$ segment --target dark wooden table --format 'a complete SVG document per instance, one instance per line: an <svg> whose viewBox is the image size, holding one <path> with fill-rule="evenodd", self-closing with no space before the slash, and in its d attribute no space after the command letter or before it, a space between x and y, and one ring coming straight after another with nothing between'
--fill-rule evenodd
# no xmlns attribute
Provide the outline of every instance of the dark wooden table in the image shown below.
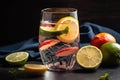
<svg viewBox="0 0 120 80"><path fill-rule="evenodd" d="M120 69L119 65L118 67L111 68L107 68L99 67L96 71L88 72L85 71L81 69L76 64L76 67L74 67L74 70L67 72L57 72L49 71L49 70L44 73L43 75L35 76L31 76L27 74L23 71L17 71L17 74L16 75L12 75L12 74L8 72L12 69L14 68L12 67L3 66L1 63L0 67L1 65L0 70L0 80L98 80L98 77L106 73L109 73L110 75L109 79L112 80L120 80Z"/></svg>

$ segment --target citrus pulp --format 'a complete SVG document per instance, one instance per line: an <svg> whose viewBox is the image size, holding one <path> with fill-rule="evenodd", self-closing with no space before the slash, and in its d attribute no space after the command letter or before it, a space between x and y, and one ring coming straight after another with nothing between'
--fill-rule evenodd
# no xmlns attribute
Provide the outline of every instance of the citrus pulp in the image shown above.
<svg viewBox="0 0 120 80"><path fill-rule="evenodd" d="M9 64L19 66L24 65L28 59L29 55L27 52L16 52L12 53L6 56L5 59Z"/></svg>
<svg viewBox="0 0 120 80"><path fill-rule="evenodd" d="M24 67L26 73L34 75L40 75L44 73L48 68L46 65L38 64L25 64Z"/></svg>
<svg viewBox="0 0 120 80"><path fill-rule="evenodd" d="M87 45L89 46L84 46L79 49L76 55L76 58L77 62L82 68L87 69L94 69L98 68L98 67L102 61L102 57L103 57L100 49L95 46Z"/></svg>
<svg viewBox="0 0 120 80"><path fill-rule="evenodd" d="M78 20L72 17L68 16L69 17L64 17L59 20L56 24L55 26L55 30L59 30L57 31L61 30L64 30L67 26L68 28L68 33L59 35L60 36L57 36L58 39L63 42L70 43L74 42L74 40L78 37L79 33L79 29Z"/></svg>

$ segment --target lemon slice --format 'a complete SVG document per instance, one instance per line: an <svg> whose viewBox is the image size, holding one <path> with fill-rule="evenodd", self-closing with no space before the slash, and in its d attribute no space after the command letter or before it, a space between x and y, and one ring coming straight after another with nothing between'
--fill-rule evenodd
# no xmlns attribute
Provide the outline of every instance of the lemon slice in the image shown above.
<svg viewBox="0 0 120 80"><path fill-rule="evenodd" d="M40 26L39 34L43 36L57 36L63 34L67 34L68 32L68 27L67 27L63 30L56 31L58 30L56 30L52 27L48 27Z"/></svg>
<svg viewBox="0 0 120 80"><path fill-rule="evenodd" d="M57 36L58 39L63 42L70 43L74 42L74 40L78 37L79 33L79 27L78 20L72 17L68 16L69 17L64 17L59 20L56 24L55 26L55 30L64 30L67 26L69 29L67 34L64 34Z"/></svg>
<svg viewBox="0 0 120 80"><path fill-rule="evenodd" d="M46 65L36 64L25 64L24 67L26 73L34 75L39 75L44 73L48 68Z"/></svg>
<svg viewBox="0 0 120 80"><path fill-rule="evenodd" d="M103 56L101 50L94 46L88 45L89 46L84 46L78 50L77 54L76 55L76 59L79 65L84 68L87 69L94 69L98 68L98 67L102 61Z"/></svg>
<svg viewBox="0 0 120 80"><path fill-rule="evenodd" d="M29 55L27 52L15 52L13 53L12 53L6 56L5 59L9 64L14 65L20 66L25 64L28 59Z"/></svg>

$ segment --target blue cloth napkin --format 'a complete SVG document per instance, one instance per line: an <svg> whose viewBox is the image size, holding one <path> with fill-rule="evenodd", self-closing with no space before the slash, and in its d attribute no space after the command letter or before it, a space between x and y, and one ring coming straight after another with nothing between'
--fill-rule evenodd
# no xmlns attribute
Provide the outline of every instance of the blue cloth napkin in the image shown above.
<svg viewBox="0 0 120 80"><path fill-rule="evenodd" d="M27 51L29 54L30 55L29 60L41 60L40 57L40 55L38 49L38 37L33 37L33 38L23 41L20 42L16 44L4 46L2 47L0 47L0 62L6 61L5 60L5 56L6 56L11 53L13 52L22 51ZM94 35L100 32L107 32L113 35L116 39L119 44L120 42L120 33L117 32L107 27L101 26L93 23L87 22L83 23L80 27L80 45L81 47L89 44L90 40L92 39Z"/></svg>

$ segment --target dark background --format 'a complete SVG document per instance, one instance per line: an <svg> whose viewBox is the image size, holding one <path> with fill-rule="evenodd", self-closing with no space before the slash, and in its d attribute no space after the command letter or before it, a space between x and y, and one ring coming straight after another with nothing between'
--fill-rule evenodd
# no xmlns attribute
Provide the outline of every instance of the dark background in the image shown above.
<svg viewBox="0 0 120 80"><path fill-rule="evenodd" d="M3 0L5 1L1 2L2 7L1 12L2 14L0 20L1 18L0 35L0 46L8 45L11 44L16 43L21 41L26 40L33 37L38 36L39 24L41 18L40 13L41 9L49 7L72 7L78 9L78 15L80 23L81 24L84 22L92 22L98 24L102 26L105 26L113 29L120 33L120 0Z"/></svg>

